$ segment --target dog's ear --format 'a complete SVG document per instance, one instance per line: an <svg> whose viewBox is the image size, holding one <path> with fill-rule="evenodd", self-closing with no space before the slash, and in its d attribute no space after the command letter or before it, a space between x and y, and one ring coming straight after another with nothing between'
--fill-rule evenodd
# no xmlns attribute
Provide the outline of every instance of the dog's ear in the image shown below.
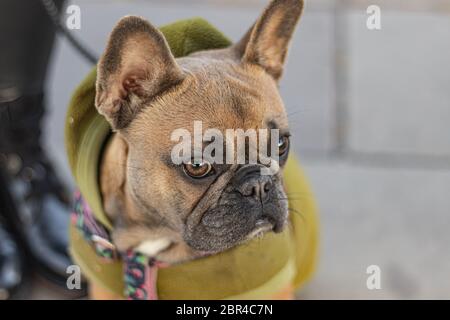
<svg viewBox="0 0 450 320"><path fill-rule="evenodd" d="M162 33L145 20L135 16L129 16L120 20L110 35L106 50L98 63L97 71L96 98L95 103L99 112L106 117L114 130L124 129L129 124L144 105L168 89L180 83L184 77L182 70L177 64Z"/></svg>
<svg viewBox="0 0 450 320"><path fill-rule="evenodd" d="M243 63L250 63L258 65L264 68L275 80L279 80L281 77L290 42L296 26L302 13L304 4L303 0L273 0L256 23L239 42L235 45L235 49L242 58Z"/></svg>

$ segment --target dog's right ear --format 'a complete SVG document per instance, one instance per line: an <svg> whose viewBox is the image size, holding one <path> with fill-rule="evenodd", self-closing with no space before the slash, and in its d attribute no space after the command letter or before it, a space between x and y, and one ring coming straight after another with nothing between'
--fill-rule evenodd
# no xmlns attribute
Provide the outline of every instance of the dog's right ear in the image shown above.
<svg viewBox="0 0 450 320"><path fill-rule="evenodd" d="M184 77L182 70L177 64L162 33L145 20L135 16L129 16L120 20L110 35L106 50L98 63L97 72L96 96L95 103L99 113L105 116L115 131L127 127L141 109L150 101L168 89L180 83Z"/></svg>

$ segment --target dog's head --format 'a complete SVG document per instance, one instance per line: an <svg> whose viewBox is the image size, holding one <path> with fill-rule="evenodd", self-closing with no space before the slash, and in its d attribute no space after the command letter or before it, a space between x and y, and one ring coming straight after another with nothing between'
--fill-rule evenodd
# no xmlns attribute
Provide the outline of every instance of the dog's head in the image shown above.
<svg viewBox="0 0 450 320"><path fill-rule="evenodd" d="M279 138L276 142L277 164L282 168L289 153L289 131L287 118L277 84L281 76L290 41L303 8L303 0L274 0L240 42L227 49L200 52L178 59L174 58L163 35L145 20L132 16L123 18L112 32L105 52L98 65L96 107L106 118L117 133L114 151L107 154L104 173L108 177L104 183L112 183L119 187L115 190L103 188L105 208L116 224L115 241L120 248L137 247L145 253L162 256L167 260L185 259L203 254L222 251L266 231L280 232L286 226L288 213L287 199L282 184L282 170L271 175L261 175L261 169L268 163L212 163L206 159L178 164L173 161L172 152L178 142L173 139L173 132L182 128L193 134L194 121L201 121L203 132L213 128L229 140L238 139L225 134L228 129L242 130L279 129ZM246 156L253 147L258 154L258 159L262 159L261 148L271 140L270 133L252 147L247 143ZM232 159L239 150L225 148L224 158ZM192 150L208 148L208 142L195 146ZM164 253L169 251L175 252L170 257Z"/></svg>

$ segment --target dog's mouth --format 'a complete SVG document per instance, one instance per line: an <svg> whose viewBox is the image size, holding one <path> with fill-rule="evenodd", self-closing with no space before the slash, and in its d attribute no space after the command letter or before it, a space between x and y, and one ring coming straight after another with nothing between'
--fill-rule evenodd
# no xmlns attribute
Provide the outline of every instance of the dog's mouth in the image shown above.
<svg viewBox="0 0 450 320"><path fill-rule="evenodd" d="M275 230L274 224L267 219L263 219L259 220L255 223L255 226L253 230L249 232L246 236L241 239L236 241L231 244L221 248L212 248L200 250L196 251L202 256L206 256L219 253L238 245L243 244L254 239L263 237L267 233Z"/></svg>
<svg viewBox="0 0 450 320"><path fill-rule="evenodd" d="M260 237L267 232L274 230L274 224L270 222L268 218L265 218L258 220L255 225L255 229L247 235L246 240L251 240L251 239Z"/></svg>
<svg viewBox="0 0 450 320"><path fill-rule="evenodd" d="M247 220L237 222L233 220L229 221L230 225L226 226L222 225L215 225L214 222L217 223L217 219L208 219L204 220L198 225L196 231L188 235L187 242L191 247L197 251L210 254L218 253L247 242L253 239L262 237L269 232L281 233L287 224L287 216L282 218L285 215L277 214L276 219L272 216L261 216L257 218L251 223Z"/></svg>

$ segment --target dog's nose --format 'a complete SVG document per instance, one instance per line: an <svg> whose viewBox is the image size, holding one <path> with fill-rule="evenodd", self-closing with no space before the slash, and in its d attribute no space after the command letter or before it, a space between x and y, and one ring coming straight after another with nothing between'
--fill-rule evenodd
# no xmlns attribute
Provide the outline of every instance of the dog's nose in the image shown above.
<svg viewBox="0 0 450 320"><path fill-rule="evenodd" d="M252 167L250 168L244 168L239 171L237 176L238 180L237 191L244 196L253 198L257 200L266 201L269 195L273 185L272 180L270 176L262 176L260 173L260 167Z"/></svg>
<svg viewBox="0 0 450 320"><path fill-rule="evenodd" d="M266 200L271 189L272 185L271 181L263 179L250 179L252 180L246 182L238 188L238 190L243 196L248 197L252 197L256 199Z"/></svg>

